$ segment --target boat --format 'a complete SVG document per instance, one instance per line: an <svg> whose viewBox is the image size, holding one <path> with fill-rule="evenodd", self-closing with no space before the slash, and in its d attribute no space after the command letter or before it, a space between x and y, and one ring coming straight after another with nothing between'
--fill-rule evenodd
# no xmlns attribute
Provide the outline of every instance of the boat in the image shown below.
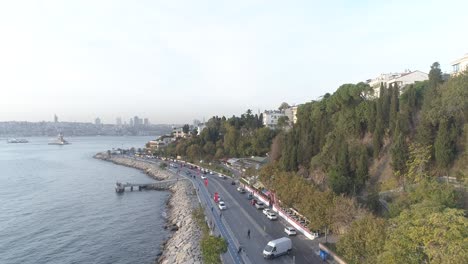
<svg viewBox="0 0 468 264"><path fill-rule="evenodd" d="M60 133L59 132L58 138L54 141L47 143L50 145L65 145L72 144L70 143L64 139L62 134Z"/></svg>
<svg viewBox="0 0 468 264"><path fill-rule="evenodd" d="M25 139L21 139L11 138L13 139L8 139L7 142L10 143L29 143L29 141Z"/></svg>
<svg viewBox="0 0 468 264"><path fill-rule="evenodd" d="M125 189L125 188L120 182L116 182L115 189L116 192L119 193L123 193Z"/></svg>

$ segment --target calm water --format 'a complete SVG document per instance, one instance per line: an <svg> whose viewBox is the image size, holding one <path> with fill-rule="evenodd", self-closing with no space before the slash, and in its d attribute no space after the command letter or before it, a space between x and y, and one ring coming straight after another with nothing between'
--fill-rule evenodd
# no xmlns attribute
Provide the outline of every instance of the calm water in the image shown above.
<svg viewBox="0 0 468 264"><path fill-rule="evenodd" d="M0 141L0 264L19 263L23 264L36 263L153 263L161 244L168 234L163 230L164 220L164 204L168 197L169 193L156 191L128 192L118 196L113 189L116 181L153 182L150 178L137 170L93 159L92 155L99 151L115 148L140 147L151 138L145 137L78 137L67 139L73 144L65 146L47 145L49 138L30 138L29 144L7 144L5 139Z"/></svg>

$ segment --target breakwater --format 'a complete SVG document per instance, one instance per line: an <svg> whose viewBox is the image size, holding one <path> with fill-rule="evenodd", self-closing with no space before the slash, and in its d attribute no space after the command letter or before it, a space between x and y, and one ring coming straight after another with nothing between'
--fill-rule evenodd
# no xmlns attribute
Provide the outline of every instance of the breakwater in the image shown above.
<svg viewBox="0 0 468 264"><path fill-rule="evenodd" d="M163 244L163 250L156 263L164 264L181 263L202 263L202 260L200 247L201 233L192 215L193 209L198 206L198 200L193 186L190 181L178 181L167 189L172 193L167 203L168 212L166 228L172 231L170 238ZM176 176L168 171L162 169L156 164L138 160L129 157L118 155L107 156L107 153L98 153L93 157L117 164L141 170L151 177L156 180L168 180Z"/></svg>

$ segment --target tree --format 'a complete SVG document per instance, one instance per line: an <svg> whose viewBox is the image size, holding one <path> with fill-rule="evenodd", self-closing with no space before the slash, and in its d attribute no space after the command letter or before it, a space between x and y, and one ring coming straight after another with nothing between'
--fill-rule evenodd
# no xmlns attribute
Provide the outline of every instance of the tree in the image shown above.
<svg viewBox="0 0 468 264"><path fill-rule="evenodd" d="M336 194L349 193L351 192L351 188L353 183L352 180L352 173L350 169L349 161L348 146L346 142L341 143L341 147L338 155L338 159L336 165L332 169L329 175L330 183L331 188Z"/></svg>
<svg viewBox="0 0 468 264"><path fill-rule="evenodd" d="M399 88L397 84L398 83L394 83L392 89L390 90L391 94L390 109L390 134L393 134L395 127L398 122L399 102Z"/></svg>
<svg viewBox="0 0 468 264"><path fill-rule="evenodd" d="M188 124L184 124L186 125L183 125L182 129L183 133L187 134L188 132L189 134L190 128Z"/></svg>
<svg viewBox="0 0 468 264"><path fill-rule="evenodd" d="M356 167L356 178L354 182L357 190L359 190L362 188L369 177L368 170L368 159L367 150L365 146L362 146L360 150Z"/></svg>
<svg viewBox="0 0 468 264"><path fill-rule="evenodd" d="M393 144L391 150L392 160L391 164L394 172L395 172L399 175L405 174L406 170L406 163L408 159L408 147L406 143L405 139L399 128L399 125L397 124L395 132L395 136L393 142Z"/></svg>
<svg viewBox="0 0 468 264"><path fill-rule="evenodd" d="M409 146L409 158L406 165L408 171L405 178L412 182L418 182L424 179L428 178L428 165L431 155L431 146L423 146L417 143L414 143Z"/></svg>
<svg viewBox="0 0 468 264"><path fill-rule="evenodd" d="M281 111L285 111L283 110L290 108L290 105L288 103L284 102L282 103L281 104L278 109Z"/></svg>
<svg viewBox="0 0 468 264"><path fill-rule="evenodd" d="M468 263L468 221L464 215L464 211L459 209L445 208L437 204L427 202L423 202L403 211L398 217L390 220L387 231L387 239L383 251L379 256L377 263L407 263L411 264L428 263L452 263L457 264Z"/></svg>
<svg viewBox="0 0 468 264"><path fill-rule="evenodd" d="M434 62L431 66L431 71L430 69L428 77L429 79L429 88L432 89L438 87L443 81L442 76L442 72L440 68L440 64L438 62Z"/></svg>
<svg viewBox="0 0 468 264"><path fill-rule="evenodd" d="M278 119L277 124L279 128L283 128L289 125L289 117L285 116L280 116Z"/></svg>
<svg viewBox="0 0 468 264"><path fill-rule="evenodd" d="M374 158L378 158L379 156L380 150L382 146L382 142L384 134L383 122L381 117L377 116L377 119L374 133L373 134L373 154Z"/></svg>
<svg viewBox="0 0 468 264"><path fill-rule="evenodd" d="M444 119L440 123L438 132L434 144L435 158L437 166L442 169L447 169L453 159L455 155L455 148L454 143L451 139L451 134L449 130L449 122Z"/></svg>
<svg viewBox="0 0 468 264"><path fill-rule="evenodd" d="M349 231L345 235L341 237L337 244L337 250L340 255L343 256L346 261L351 264L369 263L377 263L377 258L382 251L385 244L385 235L386 221L383 219L379 219L369 214L362 218L353 222Z"/></svg>

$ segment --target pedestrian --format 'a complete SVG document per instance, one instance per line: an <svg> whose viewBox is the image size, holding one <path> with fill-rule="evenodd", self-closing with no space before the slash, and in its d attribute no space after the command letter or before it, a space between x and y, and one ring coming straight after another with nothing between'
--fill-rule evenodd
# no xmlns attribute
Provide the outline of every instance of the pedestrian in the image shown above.
<svg viewBox="0 0 468 264"><path fill-rule="evenodd" d="M221 219L222 215L222 212L220 212L219 216Z"/></svg>
<svg viewBox="0 0 468 264"><path fill-rule="evenodd" d="M248 228L247 235L250 240L250 229L249 230Z"/></svg>
<svg viewBox="0 0 468 264"><path fill-rule="evenodd" d="M213 213L213 207L212 205L211 210Z"/></svg>
<svg viewBox="0 0 468 264"><path fill-rule="evenodd" d="M236 253L240 254L242 250L242 247L240 246L239 245L238 252Z"/></svg>

